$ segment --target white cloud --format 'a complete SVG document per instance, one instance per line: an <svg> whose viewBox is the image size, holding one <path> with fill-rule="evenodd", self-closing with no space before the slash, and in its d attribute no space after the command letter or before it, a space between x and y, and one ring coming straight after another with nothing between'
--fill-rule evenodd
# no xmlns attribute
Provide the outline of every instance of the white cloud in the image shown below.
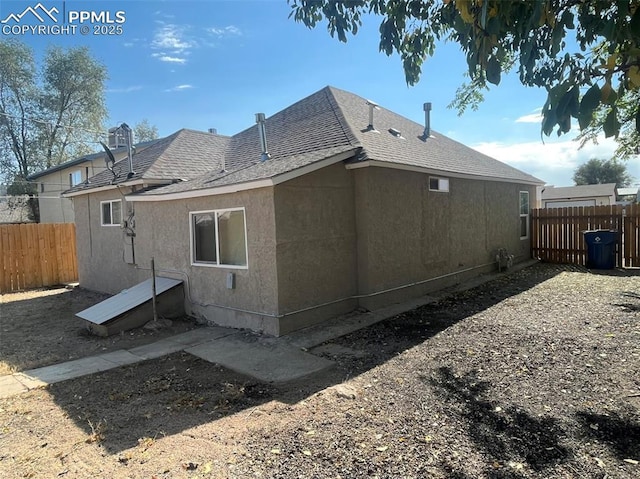
<svg viewBox="0 0 640 479"><path fill-rule="evenodd" d="M165 90L165 92L171 92L182 91L194 88L192 85L188 84L182 84Z"/></svg>
<svg viewBox="0 0 640 479"><path fill-rule="evenodd" d="M531 174L550 184L557 186L569 186L573 184L572 178L575 168L592 158L608 159L612 157L616 147L614 139L602 139L596 144L590 142L580 149L578 142L571 139L556 141L548 141L544 143L540 141L517 143L486 142L473 145L473 148L512 166Z"/></svg>
<svg viewBox="0 0 640 479"><path fill-rule="evenodd" d="M151 46L156 49L169 50L176 52L181 52L192 48L196 46L195 42L187 39L185 37L188 27L174 24L162 24L155 33Z"/></svg>
<svg viewBox="0 0 640 479"><path fill-rule="evenodd" d="M542 120L542 108L537 108L531 113L520 117L515 120L516 123L533 123L540 124Z"/></svg>
<svg viewBox="0 0 640 479"><path fill-rule="evenodd" d="M137 85L133 86L128 87L109 89L105 91L108 93L128 93L141 90L143 86Z"/></svg>
<svg viewBox="0 0 640 479"><path fill-rule="evenodd" d="M153 53L152 56L153 57L163 62L174 63L182 64L186 63L187 59L183 57L178 57L167 55L164 53Z"/></svg>
<svg viewBox="0 0 640 479"><path fill-rule="evenodd" d="M231 25L224 27L220 28L216 27L212 27L207 29L208 32L219 37L230 36L241 36L242 34L241 30L233 25Z"/></svg>

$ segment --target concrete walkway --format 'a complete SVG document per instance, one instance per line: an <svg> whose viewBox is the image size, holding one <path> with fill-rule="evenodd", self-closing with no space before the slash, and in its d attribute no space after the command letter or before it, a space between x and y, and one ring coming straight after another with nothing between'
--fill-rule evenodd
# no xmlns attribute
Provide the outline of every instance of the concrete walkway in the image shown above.
<svg viewBox="0 0 640 479"><path fill-rule="evenodd" d="M456 291L462 291L472 288L496 278L498 273L477 277L456 287L414 300L396 304L373 312L346 315L290 334L279 338L265 337L243 331L219 327L202 327L146 345L126 350L121 350L12 374L0 377L0 399L8 397L51 384L183 351L264 382L287 382L325 370L333 366L334 362L306 352L311 348L394 316L433 302ZM531 261L517 264L509 272L517 271L535 263Z"/></svg>

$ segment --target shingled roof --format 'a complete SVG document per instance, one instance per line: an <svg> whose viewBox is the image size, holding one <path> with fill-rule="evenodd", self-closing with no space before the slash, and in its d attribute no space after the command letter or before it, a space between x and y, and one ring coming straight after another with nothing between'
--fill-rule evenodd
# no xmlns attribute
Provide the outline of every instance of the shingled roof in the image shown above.
<svg viewBox="0 0 640 479"><path fill-rule="evenodd" d="M426 141L422 138L423 126L382 107L375 111L374 120L375 131L368 130L369 106L364 98L329 86L301 100L266 119L267 142L271 158L265 162L260 162L261 150L257 124L231 137L181 130L134 157L135 176L127 178L127 160L118 163L116 182L140 179L159 179L188 180L136 193L134 197L152 196L159 199L201 190L203 195L220 187L272 179L334 157L352 164L374 161L379 165L401 165L427 171L433 171L496 180L534 184L544 184L541 180L496 160L434 131ZM91 187L113 183L113 175L107 171L91 179Z"/></svg>
<svg viewBox="0 0 640 479"><path fill-rule="evenodd" d="M129 168L128 157L116 162L113 168L113 172L105 170L90 178L89 182L80 184L64 192L65 195L82 192L89 192L94 189L111 185L142 180L153 182L159 181L169 183L173 181L187 180L196 178L215 168L220 168L227 148L230 141L230 137L187 129L181 129L171 135L156 141L150 146L133 156L133 166L134 174L129 177Z"/></svg>

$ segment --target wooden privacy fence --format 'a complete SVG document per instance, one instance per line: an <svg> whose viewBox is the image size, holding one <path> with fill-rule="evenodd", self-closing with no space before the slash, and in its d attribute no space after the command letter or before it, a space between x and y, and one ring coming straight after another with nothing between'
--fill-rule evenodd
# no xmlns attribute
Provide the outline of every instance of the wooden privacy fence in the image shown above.
<svg viewBox="0 0 640 479"><path fill-rule="evenodd" d="M0 225L0 293L5 293L58 284L77 281L78 273L76 254L76 246L75 225L70 222L60 224L22 224Z"/></svg>
<svg viewBox="0 0 640 479"><path fill-rule="evenodd" d="M548 262L586 265L587 255L587 248L584 238L583 231L597 229L615 230L619 232L619 237L616 253L616 267L640 267L640 204L582 207L549 208L533 210L531 218L532 246L532 256Z"/></svg>

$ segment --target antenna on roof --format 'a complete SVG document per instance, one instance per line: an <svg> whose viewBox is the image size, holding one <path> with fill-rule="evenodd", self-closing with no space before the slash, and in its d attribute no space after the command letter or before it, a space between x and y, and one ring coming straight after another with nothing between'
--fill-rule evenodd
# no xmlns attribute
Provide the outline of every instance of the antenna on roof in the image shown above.
<svg viewBox="0 0 640 479"><path fill-rule="evenodd" d="M374 110L378 110L380 109L377 103L374 102L370 100L367 100L366 103L369 107L369 123L367 127L367 130L372 131L376 131L373 123L374 117Z"/></svg>

